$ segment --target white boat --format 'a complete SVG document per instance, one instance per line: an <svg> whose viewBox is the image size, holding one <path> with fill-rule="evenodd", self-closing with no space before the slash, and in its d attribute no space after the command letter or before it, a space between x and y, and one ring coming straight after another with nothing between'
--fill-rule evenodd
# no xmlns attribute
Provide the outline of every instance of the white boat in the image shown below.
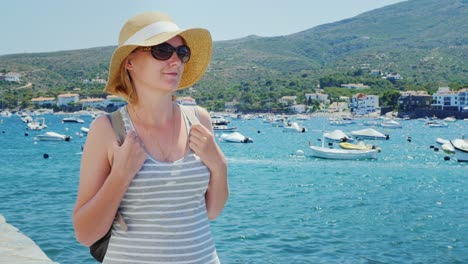
<svg viewBox="0 0 468 264"><path fill-rule="evenodd" d="M343 149L347 149L362 150L366 150L377 149L379 153L382 150L376 146L372 144L367 144L362 141L360 141L355 144L347 142L343 142L339 143L339 146Z"/></svg>
<svg viewBox="0 0 468 264"><path fill-rule="evenodd" d="M441 145L441 148L445 153L450 154L455 154L455 149L451 143L446 143Z"/></svg>
<svg viewBox="0 0 468 264"><path fill-rule="evenodd" d="M441 138L436 138L436 143L441 144L439 145L448 144L446 143L450 144L450 140L448 140Z"/></svg>
<svg viewBox="0 0 468 264"><path fill-rule="evenodd" d="M389 128L402 128L402 125L398 122L394 120L389 120L387 121L386 121L380 124L382 127Z"/></svg>
<svg viewBox="0 0 468 264"><path fill-rule="evenodd" d="M308 130L303 126L301 125L297 122L293 122L289 124L288 125L283 127L283 132L293 132L300 133L304 133Z"/></svg>
<svg viewBox="0 0 468 264"><path fill-rule="evenodd" d="M238 132L232 132L234 133L230 133L226 134L226 133L221 134L220 138L222 141L234 143L252 143L253 141L253 139L248 137L246 137Z"/></svg>
<svg viewBox="0 0 468 264"><path fill-rule="evenodd" d="M213 125L213 130L216 131L232 132L238 129L236 128L238 127L229 127L226 125Z"/></svg>
<svg viewBox="0 0 468 264"><path fill-rule="evenodd" d="M447 127L449 126L448 123L444 122L445 121L435 120L431 120L433 121L429 121L424 124L428 126L429 127Z"/></svg>
<svg viewBox="0 0 468 264"><path fill-rule="evenodd" d="M389 136L382 133L372 128L369 128L360 130L352 131L351 130L351 135L356 138L359 139L383 139L389 139Z"/></svg>
<svg viewBox="0 0 468 264"><path fill-rule="evenodd" d="M62 122L65 123L84 123L84 120L78 117L72 116L68 117L66 117L62 119Z"/></svg>
<svg viewBox="0 0 468 264"><path fill-rule="evenodd" d="M364 150L348 149L336 149L316 146L310 145L311 155L316 157L328 159L348 160L371 159L376 159L378 151L377 149Z"/></svg>
<svg viewBox="0 0 468 264"><path fill-rule="evenodd" d="M39 140L44 141L69 141L71 140L71 136L61 134L54 132L47 132L44 134L38 135L36 136Z"/></svg>
<svg viewBox="0 0 468 264"><path fill-rule="evenodd" d="M352 141L353 139L354 138L350 137L341 130L333 130L335 131L323 133L323 136L324 138L330 141L339 142L343 142Z"/></svg>
<svg viewBox="0 0 468 264"><path fill-rule="evenodd" d="M41 130L48 127L47 126L45 123L45 118L41 117L40 117L28 123L27 124L27 129L30 130Z"/></svg>
<svg viewBox="0 0 468 264"><path fill-rule="evenodd" d="M448 122L456 122L456 118L454 117L447 117L443 119L443 121Z"/></svg>
<svg viewBox="0 0 468 264"><path fill-rule="evenodd" d="M82 126L80 129L80 131L86 134L88 134L89 130L89 128Z"/></svg>
<svg viewBox="0 0 468 264"><path fill-rule="evenodd" d="M453 139L455 140L451 140L450 142L454 148L455 152L455 156L458 162L468 162L468 140L466 139Z"/></svg>

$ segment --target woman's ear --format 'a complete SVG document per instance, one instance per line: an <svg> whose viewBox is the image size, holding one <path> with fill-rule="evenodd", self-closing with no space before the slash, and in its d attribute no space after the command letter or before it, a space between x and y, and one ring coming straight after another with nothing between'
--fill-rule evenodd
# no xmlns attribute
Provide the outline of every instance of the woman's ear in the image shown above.
<svg viewBox="0 0 468 264"><path fill-rule="evenodd" d="M130 55L126 58L125 62L125 66L126 70L133 70L132 59Z"/></svg>
<svg viewBox="0 0 468 264"><path fill-rule="evenodd" d="M133 52L129 54L125 60L125 68L128 70L134 70L134 67L133 62L135 58L135 52Z"/></svg>

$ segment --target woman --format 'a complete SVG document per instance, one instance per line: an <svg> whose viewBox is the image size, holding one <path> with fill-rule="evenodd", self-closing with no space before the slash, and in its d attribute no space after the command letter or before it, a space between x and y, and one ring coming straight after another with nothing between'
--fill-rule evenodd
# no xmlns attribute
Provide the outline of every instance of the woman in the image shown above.
<svg viewBox="0 0 468 264"><path fill-rule="evenodd" d="M103 263L219 263L213 240L209 228L209 219L214 219L220 214L228 197L227 166L225 158L214 138L209 113L201 107L193 108L201 123L190 124L181 107L173 102L173 94L176 90L190 87L199 80L207 69L211 57L212 45L210 33L203 28L180 30L169 16L156 12L147 12L129 19L122 28L119 38L119 45L112 57L108 82L104 91L124 97L129 104L119 109L128 135L120 147L107 116L100 116L91 125L82 156L79 189L73 216L76 237L81 244L89 246L106 234L112 225L112 234ZM117 210L129 229L124 230L115 218Z"/></svg>

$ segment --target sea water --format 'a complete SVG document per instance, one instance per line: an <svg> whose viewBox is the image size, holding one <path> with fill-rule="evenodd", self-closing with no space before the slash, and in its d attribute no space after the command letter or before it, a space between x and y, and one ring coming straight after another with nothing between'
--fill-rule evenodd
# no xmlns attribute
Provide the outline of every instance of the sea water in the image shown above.
<svg viewBox="0 0 468 264"><path fill-rule="evenodd" d="M321 145L321 132L340 129L346 132L365 128L361 119L348 126L332 127L324 117L304 121L307 133L288 133L261 120L232 120L231 126L236 126L243 135L253 138L254 143L242 144L219 142L229 162L230 197L223 212L211 225L219 257L224 264L237 263L468 263L468 163L458 163L453 156L433 149L441 147L435 142L436 138L453 139L468 135L468 122L458 120L447 128L427 128L421 120L401 121L403 129L374 128L390 136L390 140L366 141L382 148L377 160L328 160L311 157L307 144ZM88 127L92 119L84 116L85 124L62 123L60 115L45 115L48 128L42 131L28 131L25 124L17 117L5 118L0 128L0 212L11 223L36 242L51 259L60 263L95 263L88 253L88 249L75 240L71 217L77 191L81 150L86 138L80 131L81 126ZM72 141L48 142L35 140L35 135L52 131L73 136ZM295 155L302 150L306 156Z"/></svg>

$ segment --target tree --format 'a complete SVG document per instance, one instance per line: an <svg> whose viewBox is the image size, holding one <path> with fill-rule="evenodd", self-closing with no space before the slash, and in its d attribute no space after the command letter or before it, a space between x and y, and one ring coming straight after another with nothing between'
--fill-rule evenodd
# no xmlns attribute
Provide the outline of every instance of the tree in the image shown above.
<svg viewBox="0 0 468 264"><path fill-rule="evenodd" d="M394 110L397 108L398 104L398 98L400 97L400 93L398 91L394 90L390 90L382 93L382 94L380 97L380 105L383 106L388 107Z"/></svg>

